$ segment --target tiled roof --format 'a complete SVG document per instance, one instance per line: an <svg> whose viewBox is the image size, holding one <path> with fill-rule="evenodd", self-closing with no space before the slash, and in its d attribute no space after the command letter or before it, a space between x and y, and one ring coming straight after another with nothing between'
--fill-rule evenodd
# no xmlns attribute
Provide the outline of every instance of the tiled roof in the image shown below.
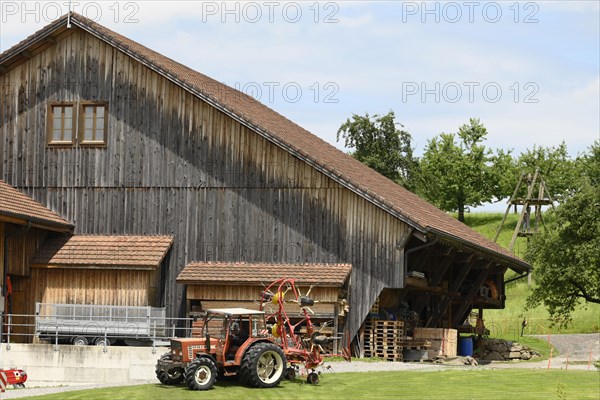
<svg viewBox="0 0 600 400"><path fill-rule="evenodd" d="M251 263L239 262L235 263L221 262L193 262L186 265L177 277L177 281L181 283L194 284L266 284L280 278L292 278L301 284L318 284L322 286L342 286L350 274L351 264L329 263L312 263L304 264L282 263Z"/></svg>
<svg viewBox="0 0 600 400"><path fill-rule="evenodd" d="M78 14L72 14L71 23L83 29L108 43L179 85L292 154L301 159L331 178L422 232L432 234L443 239L485 252L521 269L528 269L529 265L508 251L426 201L383 176L249 96L166 57ZM0 63L13 57L18 57L23 48L67 24L64 16L0 55Z"/></svg>
<svg viewBox="0 0 600 400"><path fill-rule="evenodd" d="M25 220L40 225L56 227L68 230L72 228L71 224L60 216L0 179L0 215Z"/></svg>
<svg viewBox="0 0 600 400"><path fill-rule="evenodd" d="M33 257L31 263L33 267L84 267L140 269L154 269L162 262L174 239L168 236L84 235L58 235L46 239Z"/></svg>

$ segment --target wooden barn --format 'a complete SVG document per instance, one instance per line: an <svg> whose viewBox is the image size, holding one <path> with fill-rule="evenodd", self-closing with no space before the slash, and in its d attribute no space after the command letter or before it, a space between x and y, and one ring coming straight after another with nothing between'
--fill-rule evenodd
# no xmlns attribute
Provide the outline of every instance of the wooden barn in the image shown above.
<svg viewBox="0 0 600 400"><path fill-rule="evenodd" d="M349 308L344 327L352 339L383 292L390 314L407 308L418 316L419 324L429 327L458 327L473 308L498 308L504 305L504 272L510 268L524 275L530 269L527 264L427 202L385 178L254 99L170 59L75 13L68 28L66 15L0 54L0 178L74 224L74 235L148 235L173 237L171 250L166 254L157 302L167 307L170 316L184 316L188 311L184 285L176 281L183 268L192 262L247 263L248 269L267 264L351 264L347 298ZM35 264L37 273L48 273L47 264Z"/></svg>

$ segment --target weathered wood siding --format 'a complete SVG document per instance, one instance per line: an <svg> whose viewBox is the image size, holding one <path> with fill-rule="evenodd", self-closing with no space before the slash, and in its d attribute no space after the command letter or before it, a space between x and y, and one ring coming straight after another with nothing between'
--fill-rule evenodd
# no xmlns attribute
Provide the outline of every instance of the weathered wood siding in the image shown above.
<svg viewBox="0 0 600 400"><path fill-rule="evenodd" d="M0 139L0 176L76 225L76 233L121 234L169 234L176 238L169 256L163 301L173 315L183 312L183 287L175 282L176 275L189 261L348 262L353 264L350 291L350 331L355 332L383 287L403 287L403 244L408 233L407 226L232 119L101 41L75 28L71 33L43 52L0 77L0 87L10 88L0 105L1 134ZM107 148L47 148L45 125L47 101L104 100L109 101L109 129Z"/></svg>
<svg viewBox="0 0 600 400"><path fill-rule="evenodd" d="M198 285L194 284L187 286L186 294L188 300L194 299L205 300L223 300L258 301L260 298L260 293L266 289L260 286L222 285ZM339 289L331 287L314 287L311 291L310 297L321 302L334 303L339 300ZM304 287L300 286L300 290L304 293L308 291L309 286ZM285 297L289 300L293 296L289 294Z"/></svg>
<svg viewBox="0 0 600 400"><path fill-rule="evenodd" d="M40 229L32 228L24 232L18 233L26 227L6 224L5 231L5 235L13 235L8 240L8 245L7 252L8 258L7 273L13 276L30 276L30 260L34 253L41 245L47 235L47 231ZM0 238L4 243L4 235Z"/></svg>
<svg viewBox="0 0 600 400"><path fill-rule="evenodd" d="M33 302L54 303L111 305L124 306L145 306L152 305L149 299L151 280L151 271L117 270L86 270L33 268L31 278L31 295Z"/></svg>

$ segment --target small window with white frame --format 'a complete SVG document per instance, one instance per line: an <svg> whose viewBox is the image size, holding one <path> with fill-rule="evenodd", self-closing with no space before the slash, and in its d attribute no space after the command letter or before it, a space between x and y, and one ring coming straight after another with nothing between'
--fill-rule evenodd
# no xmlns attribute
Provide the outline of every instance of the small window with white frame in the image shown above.
<svg viewBox="0 0 600 400"><path fill-rule="evenodd" d="M107 114L108 108L107 103L101 102L85 102L81 104L80 115L80 120L78 132L78 138L81 145L103 146L106 145L106 141L108 122Z"/></svg>
<svg viewBox="0 0 600 400"><path fill-rule="evenodd" d="M48 106L48 142L50 145L69 146L73 145L75 140L75 121L76 109L74 103L55 103Z"/></svg>

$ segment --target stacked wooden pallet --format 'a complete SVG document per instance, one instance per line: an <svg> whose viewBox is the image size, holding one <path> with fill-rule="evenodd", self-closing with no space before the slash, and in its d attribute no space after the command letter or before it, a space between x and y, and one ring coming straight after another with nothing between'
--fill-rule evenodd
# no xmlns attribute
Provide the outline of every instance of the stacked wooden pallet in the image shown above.
<svg viewBox="0 0 600 400"><path fill-rule="evenodd" d="M374 319L370 319L365 322L364 337L364 353L365 357L377 357L389 361L402 361L402 353L403 349L402 345L404 334L403 321L391 321Z"/></svg>

